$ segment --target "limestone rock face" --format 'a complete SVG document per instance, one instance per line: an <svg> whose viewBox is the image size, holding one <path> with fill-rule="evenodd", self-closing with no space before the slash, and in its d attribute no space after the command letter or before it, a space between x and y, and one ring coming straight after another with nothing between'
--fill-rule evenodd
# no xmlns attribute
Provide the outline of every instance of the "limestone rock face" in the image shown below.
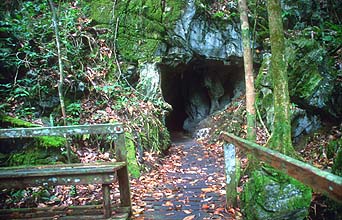
<svg viewBox="0 0 342 220"><path fill-rule="evenodd" d="M160 72L158 68L156 63L145 63L141 65L139 70L140 74L138 86L144 95L149 99L154 99L158 97L161 97L160 84Z"/></svg>
<svg viewBox="0 0 342 220"><path fill-rule="evenodd" d="M243 51L241 37L239 30L239 24L235 24L227 21L224 25L220 24L215 24L215 21L209 19L196 11L195 0L188 0L186 8L181 18L177 23L171 37L172 45L166 52L167 56L171 58L178 58L182 57L184 61L188 61L195 55L199 55L209 59L224 60L228 60L232 57L242 57Z"/></svg>

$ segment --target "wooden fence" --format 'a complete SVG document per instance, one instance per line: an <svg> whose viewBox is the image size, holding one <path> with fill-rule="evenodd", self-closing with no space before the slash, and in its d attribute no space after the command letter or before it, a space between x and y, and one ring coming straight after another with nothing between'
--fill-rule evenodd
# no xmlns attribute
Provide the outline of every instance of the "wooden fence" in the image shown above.
<svg viewBox="0 0 342 220"><path fill-rule="evenodd" d="M319 169L308 164L270 149L264 147L231 134L223 132L220 137L229 144L225 144L225 157L227 162L229 155L235 154L235 146L250 154L254 155L258 159L267 163L277 169L282 171L292 177L333 199L338 202L342 202L342 177ZM230 193L230 197L227 196L227 202L231 205L235 205L236 197L236 181L230 181L235 179L235 165L228 165L228 167L226 162L226 173L229 177L227 181L227 191L235 193ZM234 154L230 152L234 150Z"/></svg>

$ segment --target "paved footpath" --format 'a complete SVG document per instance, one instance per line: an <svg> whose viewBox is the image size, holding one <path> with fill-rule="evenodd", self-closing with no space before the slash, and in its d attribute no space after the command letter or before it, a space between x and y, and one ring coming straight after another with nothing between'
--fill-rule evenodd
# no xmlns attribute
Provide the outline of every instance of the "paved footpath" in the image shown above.
<svg viewBox="0 0 342 220"><path fill-rule="evenodd" d="M140 215L136 215L133 219L175 219L179 220L220 219L232 219L225 209L225 190L224 186L223 153L220 148L213 145L202 145L187 137L178 135L173 145L170 149L169 154L164 158L160 168L153 174L160 180L158 184L148 186L142 192L141 200L144 205L144 210Z"/></svg>

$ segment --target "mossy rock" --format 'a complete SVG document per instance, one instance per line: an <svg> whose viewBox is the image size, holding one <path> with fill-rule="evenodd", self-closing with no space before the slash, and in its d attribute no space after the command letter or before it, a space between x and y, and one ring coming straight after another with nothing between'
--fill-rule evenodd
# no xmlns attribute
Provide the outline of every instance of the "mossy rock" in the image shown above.
<svg viewBox="0 0 342 220"><path fill-rule="evenodd" d="M41 137L30 138L12 139L5 139L0 141L0 151L3 155L2 159L3 158L0 162L3 165L26 165L47 164L54 163L58 162L54 159L60 159L59 163L60 162L66 162L63 158L62 153L60 149L65 146L67 140L63 137L47 136L43 136ZM0 117L0 123L2 128L22 128L39 127L41 126L19 119L8 116L2 115ZM50 153L50 156L45 154Z"/></svg>
<svg viewBox="0 0 342 220"><path fill-rule="evenodd" d="M136 156L136 152L135 145L133 140L133 136L129 133L126 133L126 139L125 144L126 142L127 156L128 166L128 170L130 174L133 178L139 178L141 173L140 172L140 168L137 162Z"/></svg>
<svg viewBox="0 0 342 220"><path fill-rule="evenodd" d="M66 163L67 161L66 153L62 152L60 149L56 148L49 149L47 148L43 148L35 146L32 146L22 151L11 154L8 163L9 166L17 166L38 165L54 164L59 163ZM74 154L73 161L77 161L76 157L77 158Z"/></svg>
<svg viewBox="0 0 342 220"><path fill-rule="evenodd" d="M250 181L246 184L242 193L242 209L246 216L246 219L263 219L282 220L286 219L293 220L303 220L308 214L308 210L310 206L312 195L311 189L298 181L272 168L267 167L262 170L253 171L251 177Z"/></svg>
<svg viewBox="0 0 342 220"><path fill-rule="evenodd" d="M113 13L116 11L113 11L113 7L114 3L112 0L94 0L96 1L91 1L90 6L90 17L98 24L110 24L112 21L113 23Z"/></svg>
<svg viewBox="0 0 342 220"><path fill-rule="evenodd" d="M181 0L163 1L165 0L145 0L123 1L118 1L114 9L114 5L113 1L107 0L93 0L89 2L90 8L90 16L96 24L112 30L112 38L114 38L114 31L117 19L119 19L119 23L117 37L117 50L124 59L130 61L136 61L140 60L147 61L153 60L156 52L161 42L166 42L169 36L167 32L172 29L176 21L180 18L185 2Z"/></svg>
<svg viewBox="0 0 342 220"><path fill-rule="evenodd" d="M0 115L0 124L1 128L24 128L35 127L39 127L39 125L34 124L20 119L9 116L4 115Z"/></svg>

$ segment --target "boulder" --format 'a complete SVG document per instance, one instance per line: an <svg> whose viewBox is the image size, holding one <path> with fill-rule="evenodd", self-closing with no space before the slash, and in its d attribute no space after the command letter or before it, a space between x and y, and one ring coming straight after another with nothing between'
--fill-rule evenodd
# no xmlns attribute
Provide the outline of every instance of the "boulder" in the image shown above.
<svg viewBox="0 0 342 220"><path fill-rule="evenodd" d="M321 121L318 116L309 114L304 110L299 108L295 108L292 112L292 117L291 121L292 127L292 133L293 141L294 143L298 143L302 137L310 134L318 130L322 125L321 126Z"/></svg>
<svg viewBox="0 0 342 220"><path fill-rule="evenodd" d="M263 170L257 170L253 172L249 181L245 186L242 195L242 209L246 216L246 219L261 220L303 220L308 214L308 210L310 206L312 194L311 189L298 181L272 168L267 168L267 171Z"/></svg>

